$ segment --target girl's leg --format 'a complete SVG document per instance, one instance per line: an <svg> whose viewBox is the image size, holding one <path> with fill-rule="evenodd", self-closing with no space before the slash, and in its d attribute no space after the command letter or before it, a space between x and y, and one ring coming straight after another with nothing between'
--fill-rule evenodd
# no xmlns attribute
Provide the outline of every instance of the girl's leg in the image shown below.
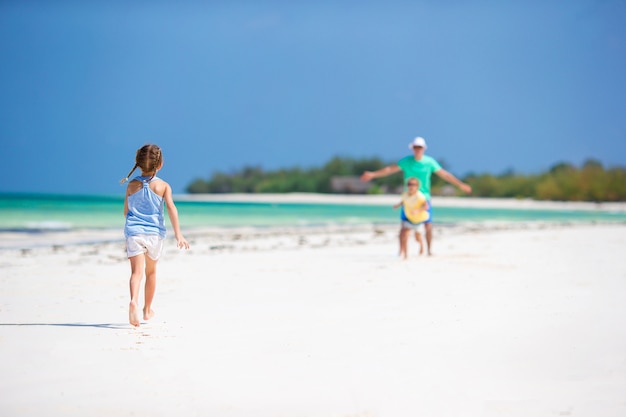
<svg viewBox="0 0 626 417"><path fill-rule="evenodd" d="M432 237L432 222L427 222L429 223L425 223L425 231L427 248L427 252L428 256L432 255L431 249Z"/></svg>
<svg viewBox="0 0 626 417"><path fill-rule="evenodd" d="M129 321L132 326L139 326L140 322L138 312L138 304L137 304L143 272L144 260L145 256L141 254L136 256L129 258L131 268L130 287L130 293L131 299L129 307Z"/></svg>
<svg viewBox="0 0 626 417"><path fill-rule="evenodd" d="M155 294L156 286L156 271L157 261L153 260L148 256L146 256L146 263L145 272L146 276L145 291L145 302L143 312L143 316L144 320L150 320L154 315L154 311L150 308Z"/></svg>
<svg viewBox="0 0 626 417"><path fill-rule="evenodd" d="M400 250L401 256L405 259L407 259L407 255L408 237L410 230L406 228L402 228L400 232Z"/></svg>
<svg viewBox="0 0 626 417"><path fill-rule="evenodd" d="M416 241L418 242L419 246L419 253L420 255L423 254L424 249L423 246L423 240L420 232L416 230L415 235Z"/></svg>

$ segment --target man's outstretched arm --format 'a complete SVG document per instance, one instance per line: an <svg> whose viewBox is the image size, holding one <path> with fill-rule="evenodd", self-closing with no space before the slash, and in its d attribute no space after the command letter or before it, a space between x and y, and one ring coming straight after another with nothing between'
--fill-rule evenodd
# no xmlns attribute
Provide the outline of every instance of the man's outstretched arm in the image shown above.
<svg viewBox="0 0 626 417"><path fill-rule="evenodd" d="M471 186L463 182L449 172L442 168L434 172L438 175L438 176L447 182L454 185L464 192L468 194L472 192Z"/></svg>
<svg viewBox="0 0 626 417"><path fill-rule="evenodd" d="M387 176L398 172L402 169L396 164L390 165L375 171L366 171L362 174L361 179L362 181L366 182L376 178L386 177Z"/></svg>

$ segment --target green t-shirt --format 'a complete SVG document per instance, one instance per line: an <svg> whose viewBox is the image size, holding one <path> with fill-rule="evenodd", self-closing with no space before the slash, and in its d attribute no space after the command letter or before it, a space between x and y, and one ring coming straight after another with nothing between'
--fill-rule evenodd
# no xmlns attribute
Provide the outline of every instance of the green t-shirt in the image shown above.
<svg viewBox="0 0 626 417"><path fill-rule="evenodd" d="M420 181L420 186L419 190L430 200L431 196L430 192L431 188L431 175L442 168L440 164L433 158L424 154L422 159L418 161L412 155L403 158L397 163L403 172L405 184L409 178L414 177Z"/></svg>

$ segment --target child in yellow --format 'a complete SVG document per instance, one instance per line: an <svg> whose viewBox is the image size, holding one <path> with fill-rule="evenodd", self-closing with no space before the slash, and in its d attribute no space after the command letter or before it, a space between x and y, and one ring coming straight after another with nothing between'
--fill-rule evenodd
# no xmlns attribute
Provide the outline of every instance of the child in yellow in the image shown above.
<svg viewBox="0 0 626 417"><path fill-rule="evenodd" d="M130 288L129 320L130 324L136 327L140 325L138 301L139 291L145 268L145 303L143 309L143 320L149 320L155 315L151 307L156 287L156 268L158 259L161 254L166 233L164 222L164 204L167 210L174 232L178 248L188 249L189 245L180 230L177 210L172 197L172 190L169 184L156 176L163 165L163 158L161 149L156 145L145 145L136 152L136 161L133 168L121 182L125 183L138 167L141 171L141 175L134 178L128 183L124 205L126 248L131 267Z"/></svg>
<svg viewBox="0 0 626 417"><path fill-rule="evenodd" d="M401 208L401 227L399 235L400 247L400 256L407 260L408 252L408 239L411 231L415 231L415 236L420 245L420 254L423 254L423 242L418 227L430 218L430 208L426 198L419 190L419 180L411 176L407 182L407 191L402 194L402 200L394 206L394 209Z"/></svg>

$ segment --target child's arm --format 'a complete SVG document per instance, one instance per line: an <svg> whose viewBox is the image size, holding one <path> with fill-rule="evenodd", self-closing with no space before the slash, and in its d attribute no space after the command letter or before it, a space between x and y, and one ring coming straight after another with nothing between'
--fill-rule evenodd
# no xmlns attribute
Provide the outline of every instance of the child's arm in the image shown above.
<svg viewBox="0 0 626 417"><path fill-rule="evenodd" d="M134 179L129 182L128 183L126 190L124 205L124 218L125 216L125 219L129 212L128 201L129 196L133 194L138 191L141 187L141 183Z"/></svg>
<svg viewBox="0 0 626 417"><path fill-rule="evenodd" d="M414 215L418 215L423 212L428 210L428 204L426 201L422 201L424 202L417 208L411 211L411 214Z"/></svg>
<svg viewBox="0 0 626 417"><path fill-rule="evenodd" d="M189 249L189 244L181 233L180 229L178 216L178 212L173 200L172 195L171 187L167 183L164 197L168 213L172 226L174 230L175 237L177 241L177 247L180 248Z"/></svg>
<svg viewBox="0 0 626 417"><path fill-rule="evenodd" d="M405 200L405 198L404 193L401 197L401 199L398 203L393 206L394 209L396 209L400 208L403 204Z"/></svg>
<svg viewBox="0 0 626 417"><path fill-rule="evenodd" d="M126 218L128 214L129 209L128 205L129 187L128 185L127 188L124 201L124 218Z"/></svg>

